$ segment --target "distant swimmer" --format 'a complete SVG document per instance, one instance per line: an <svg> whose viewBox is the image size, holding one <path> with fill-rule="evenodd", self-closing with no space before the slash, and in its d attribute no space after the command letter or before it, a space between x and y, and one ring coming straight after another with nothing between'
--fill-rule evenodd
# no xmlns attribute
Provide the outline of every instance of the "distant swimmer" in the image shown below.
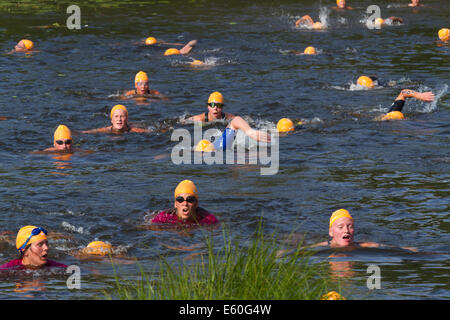
<svg viewBox="0 0 450 320"><path fill-rule="evenodd" d="M315 244L309 247L329 246L333 248L352 247L371 248L392 247L373 242L355 242L354 239L355 231L354 220L350 214L347 209L340 209L335 211L334 211L330 218L329 223L329 235L331 238L331 240ZM403 249L415 252L417 251L417 248L411 247L400 247Z"/></svg>
<svg viewBox="0 0 450 320"><path fill-rule="evenodd" d="M422 6L424 5L420 4L420 0L412 0L410 1L412 2L407 5L411 7L417 7Z"/></svg>
<svg viewBox="0 0 450 320"><path fill-rule="evenodd" d="M443 28L438 31L438 36L440 40L444 42L448 42L450 38L450 30L447 28Z"/></svg>
<svg viewBox="0 0 450 320"><path fill-rule="evenodd" d="M194 47L197 43L197 40L191 40L191 41L187 43L184 47L180 49L172 48L167 49L164 54L165 56L176 55L184 55L190 53Z"/></svg>
<svg viewBox="0 0 450 320"><path fill-rule="evenodd" d="M15 45L14 49L9 52L10 54L15 52L19 52L30 53L34 51L34 45L33 41L26 39L22 39Z"/></svg>
<svg viewBox="0 0 450 320"><path fill-rule="evenodd" d="M191 117L185 120L205 123L224 119L225 120L231 120L223 133L219 139L217 139L212 143L206 140L202 140L197 146L196 151L204 151L223 150L227 149L227 146L231 146L238 130L242 130L245 134L254 140L265 142L270 142L270 135L263 131L252 129L250 126L242 117L223 112L222 109L224 105L224 100L222 94L216 91L210 94L208 101L208 112Z"/></svg>
<svg viewBox="0 0 450 320"><path fill-rule="evenodd" d="M46 149L42 151L35 151L31 154L47 154L51 153L66 154L72 153L76 151L79 152L90 152L84 150L73 148L73 142L71 130L65 125L59 125L54 132L54 146Z"/></svg>
<svg viewBox="0 0 450 320"><path fill-rule="evenodd" d="M405 118L402 112L403 106L404 108L406 98L410 98L411 97L421 101L427 102L431 102L435 99L435 95L431 92L419 92L409 89L403 89L393 103L390 108L387 114L380 117L379 120L383 121L388 120L401 120Z"/></svg>
<svg viewBox="0 0 450 320"><path fill-rule="evenodd" d="M177 186L174 193L174 207L160 212L151 219L151 224L174 224L191 225L195 224L204 225L211 225L219 222L215 216L199 206L198 193L197 188L192 180L182 180Z"/></svg>
<svg viewBox="0 0 450 320"><path fill-rule="evenodd" d="M148 96L152 98L163 99L168 99L165 95L161 94L158 90L150 89L149 86L149 79L147 73L143 71L139 71L135 76L135 80L134 81L135 85L135 89L134 90L130 90L125 93L125 97L127 98L144 97Z"/></svg>
<svg viewBox="0 0 450 320"><path fill-rule="evenodd" d="M309 15L305 15L296 21L295 25L297 26L295 27L306 27L310 29L320 30L326 28L326 26L320 22L314 22L313 20Z"/></svg>
<svg viewBox="0 0 450 320"><path fill-rule="evenodd" d="M0 121L2 120L6 120L9 118L2 116L0 116Z"/></svg>
<svg viewBox="0 0 450 320"><path fill-rule="evenodd" d="M130 132L137 133L144 133L153 132L150 130L136 127L132 124L128 122L128 112L126 107L120 104L115 106L111 109L110 116L112 125L106 127L94 129L89 130L81 131L81 133L89 134L96 133L117 133L117 134Z"/></svg>
<svg viewBox="0 0 450 320"><path fill-rule="evenodd" d="M172 43L164 41L165 40L158 39L152 36L149 37L147 37L144 41L143 39L143 44L147 45L145 46L158 45L168 45L177 46L181 46L184 44L180 43Z"/></svg>
<svg viewBox="0 0 450 320"><path fill-rule="evenodd" d="M344 0L336 0L336 5L338 6L334 7L333 8L333 9L338 10L353 10L353 8L349 6L346 5L346 1Z"/></svg>
<svg viewBox="0 0 450 320"><path fill-rule="evenodd" d="M0 270L12 270L35 269L39 269L51 267L67 268L67 266L61 263L48 259L49 248L47 238L47 232L44 228L30 225L21 228L18 232L16 239L16 247L19 252L20 257L0 266Z"/></svg>
<svg viewBox="0 0 450 320"><path fill-rule="evenodd" d="M392 16L385 19L384 19L380 17L376 19L375 20L373 23L374 26L378 28L388 25L389 26L402 24L403 23L403 19L398 17ZM370 24L369 20L368 23Z"/></svg>

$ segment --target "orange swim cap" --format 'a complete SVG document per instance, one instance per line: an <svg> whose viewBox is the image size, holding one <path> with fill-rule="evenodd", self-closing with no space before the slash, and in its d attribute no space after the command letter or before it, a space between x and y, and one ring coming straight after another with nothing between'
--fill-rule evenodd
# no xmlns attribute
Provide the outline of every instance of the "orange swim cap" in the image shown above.
<svg viewBox="0 0 450 320"><path fill-rule="evenodd" d="M195 151L202 152L211 152L215 151L214 145L208 140L204 139L200 141L199 141L195 148Z"/></svg>
<svg viewBox="0 0 450 320"><path fill-rule="evenodd" d="M374 24L378 26L379 26L383 25L385 21L384 20L384 19L380 17L380 18L375 19Z"/></svg>
<svg viewBox="0 0 450 320"><path fill-rule="evenodd" d="M170 48L166 50L164 54L165 56L174 55L181 54L179 50L175 48Z"/></svg>
<svg viewBox="0 0 450 320"><path fill-rule="evenodd" d="M216 92L211 93L208 99L208 103L224 103L224 99L222 94L220 92L216 91Z"/></svg>
<svg viewBox="0 0 450 320"><path fill-rule="evenodd" d="M179 194L187 193L185 194L192 194L198 199L197 189L194 183L190 180L182 180L178 185L175 190L174 195L175 199Z"/></svg>
<svg viewBox="0 0 450 320"><path fill-rule="evenodd" d="M118 104L119 105L115 105L111 110L110 115L111 120L113 117L113 115L116 110L124 110L126 113L128 117L128 112L126 107L122 105Z"/></svg>
<svg viewBox="0 0 450 320"><path fill-rule="evenodd" d="M317 53L315 48L311 46L308 46L306 49L305 47L304 54L313 55Z"/></svg>
<svg viewBox="0 0 450 320"><path fill-rule="evenodd" d="M338 293L334 291L331 291L326 294L324 294L321 298L321 300L346 300L345 298Z"/></svg>
<svg viewBox="0 0 450 320"><path fill-rule="evenodd" d="M106 243L102 241L94 241L90 243L89 243L86 248L83 249L83 253L87 254L98 255L105 256L103 255L111 254L112 250L112 246L110 243Z"/></svg>
<svg viewBox="0 0 450 320"><path fill-rule="evenodd" d="M24 39L20 41L19 40L18 46L21 42L25 48L25 49L30 50L32 50L34 47L34 43L30 40Z"/></svg>
<svg viewBox="0 0 450 320"><path fill-rule="evenodd" d="M329 227L330 228L331 228L334 222L339 219L345 217L349 218L353 220L353 219L349 212L345 209L341 209L334 211L330 218Z"/></svg>
<svg viewBox="0 0 450 320"><path fill-rule="evenodd" d="M402 112L398 111L392 111L388 113L381 118L382 121L389 120L404 120L405 118Z"/></svg>
<svg viewBox="0 0 450 320"><path fill-rule="evenodd" d="M277 130L280 132L287 132L294 131L295 127L293 122L289 119L287 118L283 118L279 120L277 124Z"/></svg>
<svg viewBox="0 0 450 320"><path fill-rule="evenodd" d="M149 79L147 75L148 74L142 71L139 71L135 76L135 84L142 81L149 81Z"/></svg>
<svg viewBox="0 0 450 320"><path fill-rule="evenodd" d="M32 233L33 230L39 228L31 225L27 225L29 226L22 227L18 232L16 239L16 248L19 250L25 243ZM28 241L27 245L36 242L47 239L47 235L41 230L39 234L32 236Z"/></svg>
<svg viewBox="0 0 450 320"><path fill-rule="evenodd" d="M55 131L54 134L54 141L59 140L65 140L70 139L72 138L70 129L67 126L63 125L59 125Z"/></svg>
<svg viewBox="0 0 450 320"><path fill-rule="evenodd" d="M195 60L191 62L191 65L200 65L205 64L200 60Z"/></svg>
<svg viewBox="0 0 450 320"><path fill-rule="evenodd" d="M369 88L373 88L374 86L373 80L370 78L366 76L360 76L357 80L357 84L364 87Z"/></svg>
<svg viewBox="0 0 450 320"><path fill-rule="evenodd" d="M445 42L449 41L449 36L450 30L447 28L443 28L438 31L438 36L440 40Z"/></svg>
<svg viewBox="0 0 450 320"><path fill-rule="evenodd" d="M148 37L147 39L146 37L145 44L148 45L152 45L157 43L157 42L156 38L152 37Z"/></svg>

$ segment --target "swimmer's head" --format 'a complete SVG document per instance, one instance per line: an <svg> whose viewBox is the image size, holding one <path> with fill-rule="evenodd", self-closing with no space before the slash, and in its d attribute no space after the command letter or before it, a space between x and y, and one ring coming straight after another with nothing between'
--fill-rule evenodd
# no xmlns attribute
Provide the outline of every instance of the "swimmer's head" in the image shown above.
<svg viewBox="0 0 450 320"><path fill-rule="evenodd" d="M67 126L63 125L59 125L55 131L54 134L54 147L58 150L70 150L72 147L72 138L71 131Z"/></svg>
<svg viewBox="0 0 450 320"><path fill-rule="evenodd" d="M20 41L19 41L17 45L15 46L15 50L18 51L29 51L33 49L34 47L34 43L30 40L24 39Z"/></svg>
<svg viewBox="0 0 450 320"><path fill-rule="evenodd" d="M341 8L345 8L346 4L346 1L344 0L336 0L337 7Z"/></svg>
<svg viewBox="0 0 450 320"><path fill-rule="evenodd" d="M308 46L306 49L305 47L304 54L313 55L317 53L315 48L311 46Z"/></svg>
<svg viewBox="0 0 450 320"><path fill-rule="evenodd" d="M277 124L277 128L278 132L287 132L294 131L295 127L293 121L287 118L283 118L279 120Z"/></svg>
<svg viewBox="0 0 450 320"><path fill-rule="evenodd" d="M345 300L345 298L341 295L338 293L334 291L331 291L326 294L324 294L321 298L321 300Z"/></svg>
<svg viewBox="0 0 450 320"><path fill-rule="evenodd" d="M372 79L370 77L364 76L360 76L357 80L357 84L366 88L372 88L374 87L374 83Z"/></svg>
<svg viewBox="0 0 450 320"><path fill-rule="evenodd" d="M105 256L103 255L106 255L111 254L112 250L112 246L110 243L106 243L102 241L94 241L90 243L81 251L86 254Z"/></svg>
<svg viewBox="0 0 450 320"><path fill-rule="evenodd" d="M145 44L148 45L152 45L157 43L157 42L156 38L152 37L148 37L147 39L146 37Z"/></svg>
<svg viewBox="0 0 450 320"><path fill-rule="evenodd" d="M148 93L149 89L149 79L147 73L141 71L137 73L135 77L135 83L136 93L139 94L144 94Z"/></svg>
<svg viewBox="0 0 450 320"><path fill-rule="evenodd" d="M190 180L184 180L178 184L175 190L174 196L175 196L174 206L176 210L177 217L181 220L193 219L196 215L196 211L198 207L198 200L197 189L194 183Z"/></svg>
<svg viewBox="0 0 450 320"><path fill-rule="evenodd" d="M380 17L376 19L375 20L374 22L375 26L382 26L385 22L386 21L382 18Z"/></svg>
<svg viewBox="0 0 450 320"><path fill-rule="evenodd" d="M343 247L351 245L353 243L354 235L354 223L352 217L346 209L340 209L335 211L330 218L329 227L329 236L332 238L331 243L334 246Z"/></svg>
<svg viewBox="0 0 450 320"><path fill-rule="evenodd" d="M391 120L404 120L405 118L402 112L398 111L392 111L388 113L381 118L382 121Z"/></svg>
<svg viewBox="0 0 450 320"><path fill-rule="evenodd" d="M47 240L47 232L45 229L36 227L36 226L29 225L21 228L18 232L16 239L16 247L19 252L22 253L25 251L27 247L33 243L38 242L45 240Z"/></svg>
<svg viewBox="0 0 450 320"><path fill-rule="evenodd" d="M164 54L166 56L173 55L177 55L182 53L177 49L175 48L170 48L166 50Z"/></svg>
<svg viewBox="0 0 450 320"><path fill-rule="evenodd" d="M191 62L191 65L198 66L199 65L203 65L204 63L200 60L195 60Z"/></svg>
<svg viewBox="0 0 450 320"><path fill-rule="evenodd" d="M122 130L127 127L128 116L128 112L126 107L122 105L118 104L119 105L116 105L111 109L110 116L113 129L118 130Z"/></svg>
<svg viewBox="0 0 450 320"><path fill-rule="evenodd" d="M211 152L215 151L214 145L208 140L204 139L200 141L196 144L195 151L200 152Z"/></svg>
<svg viewBox="0 0 450 320"><path fill-rule="evenodd" d="M224 100L223 96L220 92L216 91L216 92L211 93L208 99L208 104L213 103L220 104L224 104Z"/></svg>
<svg viewBox="0 0 450 320"><path fill-rule="evenodd" d="M320 22L315 22L312 26L312 28L317 30L322 29L324 29L324 25Z"/></svg>
<svg viewBox="0 0 450 320"><path fill-rule="evenodd" d="M449 32L450 34L450 30L447 28L443 28L439 30L438 35L438 36L441 41L448 42L450 37Z"/></svg>

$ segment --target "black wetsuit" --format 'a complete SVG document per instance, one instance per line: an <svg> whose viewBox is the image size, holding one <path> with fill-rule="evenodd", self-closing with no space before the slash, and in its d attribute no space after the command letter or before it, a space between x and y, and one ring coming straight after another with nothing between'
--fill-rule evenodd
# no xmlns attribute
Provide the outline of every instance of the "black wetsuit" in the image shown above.
<svg viewBox="0 0 450 320"><path fill-rule="evenodd" d="M403 107L405 103L405 100L395 100L393 104L391 106L389 111L387 112L397 111L401 112Z"/></svg>

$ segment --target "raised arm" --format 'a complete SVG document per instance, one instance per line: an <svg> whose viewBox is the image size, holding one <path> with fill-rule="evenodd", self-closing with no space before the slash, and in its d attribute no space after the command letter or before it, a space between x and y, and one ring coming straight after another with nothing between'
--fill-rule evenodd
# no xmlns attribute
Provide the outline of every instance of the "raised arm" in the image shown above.
<svg viewBox="0 0 450 320"><path fill-rule="evenodd" d="M295 24L297 28L300 24L304 24L313 25L314 23L313 19L308 15L306 15L297 20Z"/></svg>
<svg viewBox="0 0 450 320"><path fill-rule="evenodd" d="M403 89L395 100L404 100L411 97L422 101L429 102L433 101L435 97L435 96L431 91L427 92L419 92L409 89Z"/></svg>
<svg viewBox="0 0 450 320"><path fill-rule="evenodd" d="M229 125L231 129L236 130L241 130L250 137L257 141L268 142L272 141L270 135L265 132L253 129L250 126L244 119L239 116L235 116Z"/></svg>

